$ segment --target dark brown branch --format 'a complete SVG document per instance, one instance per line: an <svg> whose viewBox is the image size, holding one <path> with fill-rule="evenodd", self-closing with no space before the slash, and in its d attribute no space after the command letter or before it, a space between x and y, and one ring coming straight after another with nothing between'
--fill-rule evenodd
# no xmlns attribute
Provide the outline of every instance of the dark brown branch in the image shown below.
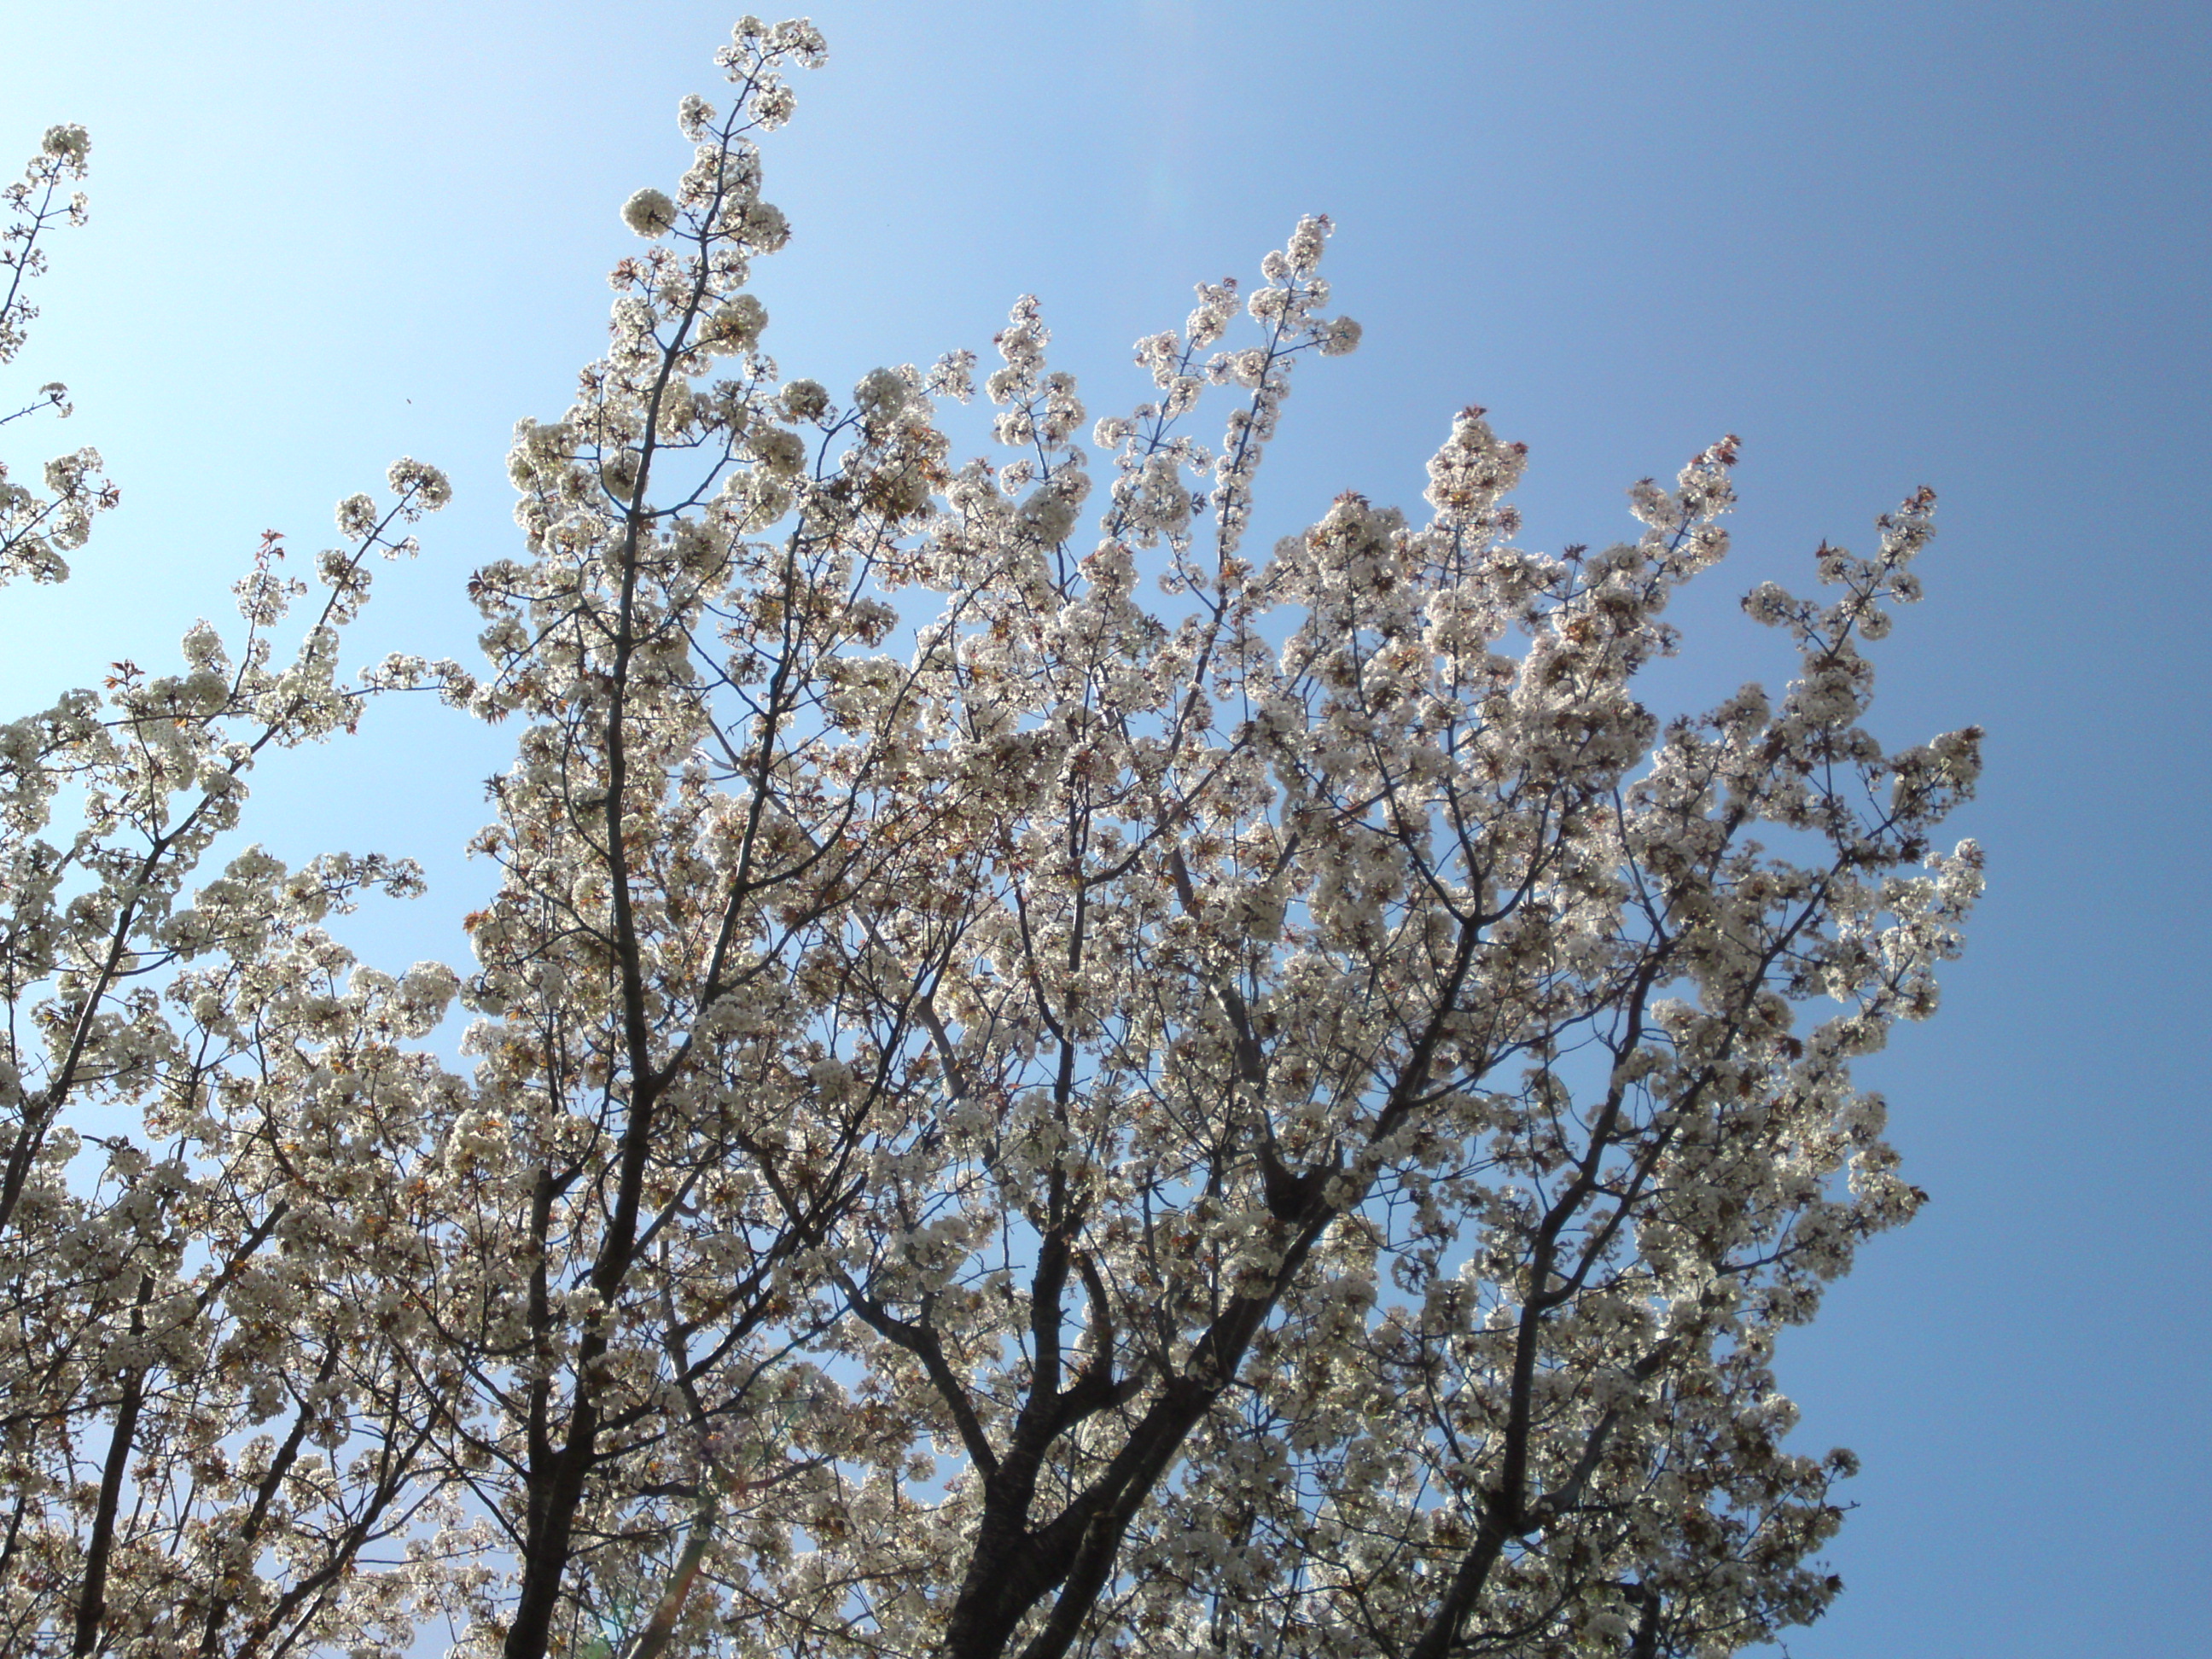
<svg viewBox="0 0 2212 1659"><path fill-rule="evenodd" d="M78 1598L72 1653L80 1659L96 1651L106 1610L106 1591L114 1546L116 1522L122 1485L131 1455L136 1427L145 1398L145 1367L135 1365L126 1375L104 1468L91 1531L87 1543L85 1571ZM129 1333L134 1339L144 1334L145 1311L152 1297L154 1281L151 1272L142 1272L131 1312Z"/></svg>

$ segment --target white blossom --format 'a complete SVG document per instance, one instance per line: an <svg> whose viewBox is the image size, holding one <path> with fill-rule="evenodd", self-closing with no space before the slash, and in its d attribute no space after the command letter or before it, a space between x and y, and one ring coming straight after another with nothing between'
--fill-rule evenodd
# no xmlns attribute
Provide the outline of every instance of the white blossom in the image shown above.
<svg viewBox="0 0 2212 1659"><path fill-rule="evenodd" d="M827 392L819 383L811 380L801 379L787 383L782 392L782 407L792 419L804 421L819 420L830 411L830 403Z"/></svg>
<svg viewBox="0 0 2212 1659"><path fill-rule="evenodd" d="M41 153L81 169L88 155L88 138L86 129L80 125L63 124L47 128L41 143Z"/></svg>
<svg viewBox="0 0 2212 1659"><path fill-rule="evenodd" d="M665 192L648 187L636 191L623 205L621 216L625 225L638 235L649 239L658 238L674 227L676 221L676 204Z"/></svg>

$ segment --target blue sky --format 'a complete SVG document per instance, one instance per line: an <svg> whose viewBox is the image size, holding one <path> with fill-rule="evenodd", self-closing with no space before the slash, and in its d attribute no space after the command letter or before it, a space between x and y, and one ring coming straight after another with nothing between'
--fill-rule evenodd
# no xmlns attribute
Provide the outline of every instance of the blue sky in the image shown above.
<svg viewBox="0 0 2212 1659"><path fill-rule="evenodd" d="M1141 396L1127 342L1182 319L1193 280L1250 272L1303 211L1334 215L1336 299L1367 331L1359 354L1304 368L1261 486L1264 532L1296 527L1346 488L1410 504L1452 410L1473 400L1532 449L1525 540L1542 547L1626 534L1623 489L1732 430L1745 438L1735 553L1680 609L1689 641L1656 695L1694 703L1788 666L1734 600L1760 579L1804 584L1819 540L1869 544L1873 517L1923 482L1941 491L1942 535L1923 564L1929 597L1882 648L1876 726L1897 743L1975 720L1990 729L1984 791L1960 822L1988 848L1992 887L1940 1015L1874 1065L1911 1176L1935 1200L1911 1230L1878 1242L1781 1359L1809 1444L1850 1443L1866 1461L1834 1562L1850 1588L1794 1654L2082 1658L2201 1650L2212 1447L2205 1085L2208 570L2203 510L2212 376L2212 9L2179 4L1322 5L1295 1L832 3L814 9L832 49L767 164L795 240L758 272L781 365L830 383L988 340L1016 294L1035 291L1095 413ZM471 653L465 572L517 549L501 460L514 418L556 415L601 332L622 199L681 170L675 99L716 84L707 61L732 19L717 4L77 3L12 15L0 61L0 152L27 154L52 120L92 128L94 223L62 238L16 385L68 380L76 419L8 441L9 459L95 442L125 492L62 590L9 589L0 690L13 714L126 655L163 663L195 615L219 617L264 527L307 553L330 538L330 506L409 452L449 468L459 492L416 566L386 570L352 654ZM365 949L385 959L458 952L456 920L488 882L459 855L505 740L426 708L385 706L357 741L286 758L256 779L261 834L286 857L335 846L411 853L432 872L427 901L362 918Z"/></svg>

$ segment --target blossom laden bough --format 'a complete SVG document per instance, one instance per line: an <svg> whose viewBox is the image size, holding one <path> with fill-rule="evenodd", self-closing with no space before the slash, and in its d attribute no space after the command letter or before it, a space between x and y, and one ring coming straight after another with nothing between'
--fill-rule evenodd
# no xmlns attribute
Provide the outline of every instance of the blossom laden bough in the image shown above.
<svg viewBox="0 0 2212 1659"><path fill-rule="evenodd" d="M0 270L5 270L8 286L0 299L0 366L15 359L38 312L24 286L47 269L47 256L40 239L53 225L81 226L88 221L87 197L81 190L62 196L62 185L87 177L89 142L84 127L71 124L50 127L21 179L0 191L0 199L13 220L0 234ZM69 572L64 555L85 544L94 514L118 505L120 492L104 477L100 453L89 446L44 464L45 495L10 479L5 462L0 462L0 584L20 574L41 583L63 580ZM65 386L57 380L40 386L33 402L0 416L0 427L35 414L50 412L64 420L74 412Z"/></svg>

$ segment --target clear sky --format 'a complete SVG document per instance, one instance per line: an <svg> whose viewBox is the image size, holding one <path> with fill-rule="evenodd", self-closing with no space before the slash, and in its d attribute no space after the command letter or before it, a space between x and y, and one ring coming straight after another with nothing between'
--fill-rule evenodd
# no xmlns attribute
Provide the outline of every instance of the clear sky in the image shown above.
<svg viewBox="0 0 2212 1659"><path fill-rule="evenodd" d="M1927 1212L1874 1247L1781 1359L1811 1449L1849 1443L1866 1462L1833 1561L1850 1587L1832 1616L1789 1644L1802 1657L2082 1659L2203 1652L2212 1441L2207 1038L2207 453L2212 453L2212 9L2200 3L1328 4L1295 0L823 0L831 58L768 152L768 187L796 236L758 275L784 370L845 386L872 367L988 345L1013 295L1035 291L1095 413L1142 396L1127 342L1182 319L1194 279L1250 274L1302 211L1334 215L1336 300L1367 329L1358 356L1305 367L1262 483L1263 532L1295 528L1343 489L1417 505L1423 461L1468 401L1532 447L1526 541L1547 547L1630 533L1621 489L1732 430L1745 439L1735 553L1680 609L1689 641L1657 693L1698 702L1787 665L1733 601L1760 579L1806 586L1819 540L1869 544L1872 517L1924 482L1941 492L1942 535L1922 564L1929 597L1881 650L1876 726L1896 743L1976 720L1990 729L1985 788L1960 822L1987 847L1992 886L1939 1016L1872 1066ZM732 14L698 0L637 4L82 0L10 9L0 29L0 160L27 155L53 120L92 129L94 223L56 239L41 320L9 389L69 380L76 420L6 440L10 461L94 442L125 493L60 591L9 590L0 690L12 714L125 656L165 664L195 615L219 617L264 527L307 553L331 538L330 507L407 452L447 466L459 491L415 567L386 570L351 655L471 653L466 571L518 549L501 461L514 418L556 416L603 336L605 266L634 246L615 210L682 169L676 98L703 89ZM411 853L432 872L428 900L362 919L365 949L387 961L459 953L457 919L489 881L459 856L505 739L426 708L379 707L362 738L257 774L258 834L288 858L335 846Z"/></svg>

